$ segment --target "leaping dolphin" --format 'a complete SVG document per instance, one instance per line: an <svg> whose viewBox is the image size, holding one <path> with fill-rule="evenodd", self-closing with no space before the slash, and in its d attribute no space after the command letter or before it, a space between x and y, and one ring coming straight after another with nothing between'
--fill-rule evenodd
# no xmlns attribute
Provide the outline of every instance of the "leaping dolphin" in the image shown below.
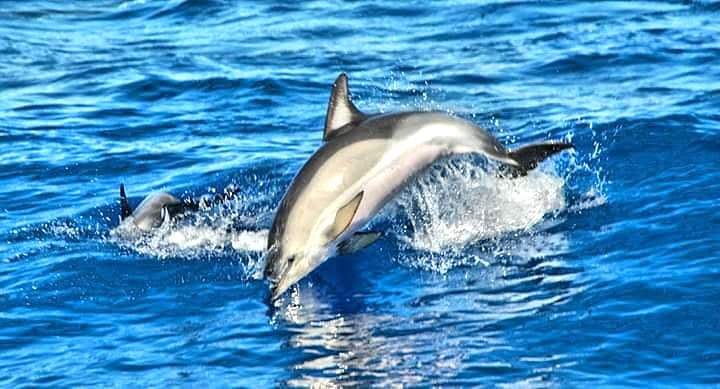
<svg viewBox="0 0 720 389"><path fill-rule="evenodd" d="M512 176L524 175L547 157L563 150L573 148L573 144L561 142L531 144L510 152L485 130L466 120L439 112L411 112L375 115L367 115L358 110L351 101L346 77L344 73L339 75L333 85L326 116L323 143L299 171L287 190L276 212L268 239L265 274L274 285L271 298L275 300L289 288L335 254L347 254L368 246L381 236L379 232L357 232L417 174L443 156L464 153L478 153L501 164L501 174Z"/></svg>
<svg viewBox="0 0 720 389"><path fill-rule="evenodd" d="M181 200L166 192L156 192L149 195L133 210L127 198L124 185L120 183L120 218L121 224L134 226L141 231L146 232L159 227L165 223L201 209L233 199L239 190L232 186L227 187L222 194L218 194L214 198L210 199L201 198L200 200L188 199Z"/></svg>

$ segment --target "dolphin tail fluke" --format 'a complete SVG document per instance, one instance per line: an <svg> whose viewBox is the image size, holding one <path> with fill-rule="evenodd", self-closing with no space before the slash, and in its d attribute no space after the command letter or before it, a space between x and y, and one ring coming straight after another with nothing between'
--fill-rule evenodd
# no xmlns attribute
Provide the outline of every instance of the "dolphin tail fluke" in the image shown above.
<svg viewBox="0 0 720 389"><path fill-rule="evenodd" d="M132 209L129 204L125 191L124 184L120 183L120 198L121 212L120 217L121 221L125 219L131 215L132 213Z"/></svg>
<svg viewBox="0 0 720 389"><path fill-rule="evenodd" d="M537 167L543 161L547 158L561 151L574 148L573 143L561 142L551 142L549 143L542 143L527 145L513 151L509 152L509 156L519 164L519 166L511 166L507 165L503 166L503 172L511 177L516 177L525 176L531 170Z"/></svg>

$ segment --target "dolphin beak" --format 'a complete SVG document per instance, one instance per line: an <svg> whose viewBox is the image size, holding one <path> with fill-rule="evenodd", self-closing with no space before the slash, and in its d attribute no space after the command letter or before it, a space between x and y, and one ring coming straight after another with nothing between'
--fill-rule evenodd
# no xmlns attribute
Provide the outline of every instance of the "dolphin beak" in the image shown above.
<svg viewBox="0 0 720 389"><path fill-rule="evenodd" d="M270 301L273 302L279 298L280 297L280 293L278 293L278 289L276 287L274 288L273 288L271 292L271 296Z"/></svg>
<svg viewBox="0 0 720 389"><path fill-rule="evenodd" d="M280 297L292 286L298 282L314 269L314 267L303 266L297 263L287 265L288 266L279 278L275 284L272 291L272 302Z"/></svg>
<svg viewBox="0 0 720 389"><path fill-rule="evenodd" d="M285 277L282 277L279 282L272 288L271 301L274 301L281 297L284 292L292 285L286 282L285 281Z"/></svg>
<svg viewBox="0 0 720 389"><path fill-rule="evenodd" d="M282 274L278 279L274 286L271 299L273 301L282 296L289 288L297 283L305 277L322 263L326 257L325 255L320 255L311 257L300 255L299 256L295 256L291 263L288 263Z"/></svg>

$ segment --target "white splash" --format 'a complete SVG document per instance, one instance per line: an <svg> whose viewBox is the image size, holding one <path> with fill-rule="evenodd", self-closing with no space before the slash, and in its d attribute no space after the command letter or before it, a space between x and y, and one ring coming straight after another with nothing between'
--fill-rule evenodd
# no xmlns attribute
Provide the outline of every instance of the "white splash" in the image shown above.
<svg viewBox="0 0 720 389"><path fill-rule="evenodd" d="M563 210L566 205L563 188L564 180L550 172L532 171L526 176L513 179L503 178L483 167L466 160L452 160L437 166L421 177L401 195L396 204L407 213L412 231L411 235L404 238L408 244L419 250L440 253L449 250L459 250L471 243L496 237L513 231L526 230L536 225L547 215Z"/></svg>
<svg viewBox="0 0 720 389"><path fill-rule="evenodd" d="M226 204L222 206L204 210L197 214L190 215L180 220L167 224L148 232L142 232L128 224L122 224L110 232L110 237L118 244L141 254L163 259L168 258L194 258L218 255L238 254L251 258L257 257L266 247L268 229L255 230L244 228L238 228L237 224L239 220L244 225L257 225L259 220L265 217L262 213L253 215L242 214L244 211L233 204Z"/></svg>

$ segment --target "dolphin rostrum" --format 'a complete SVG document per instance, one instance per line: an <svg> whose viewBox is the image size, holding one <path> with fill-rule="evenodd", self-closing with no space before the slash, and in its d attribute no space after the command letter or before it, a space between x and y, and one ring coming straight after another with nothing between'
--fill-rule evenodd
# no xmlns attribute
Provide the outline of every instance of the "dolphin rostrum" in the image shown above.
<svg viewBox="0 0 720 389"><path fill-rule="evenodd" d="M411 112L375 115L367 115L358 110L350 100L346 74L340 74L333 85L326 116L323 143L295 176L277 210L268 238L268 251L266 255L265 275L274 283L271 299L275 300L289 288L333 255L351 253L371 244L381 236L378 232L357 232L415 176L443 156L464 153L478 153L501 164L501 174L511 177L522 176L550 155L574 147L569 143L559 142L532 144L510 152L485 130L466 120L439 112Z"/></svg>
<svg viewBox="0 0 720 389"><path fill-rule="evenodd" d="M121 224L126 225L131 225L144 232L147 232L159 227L165 223L201 209L233 199L239 190L234 187L230 186L224 190L223 194L218 194L214 198L210 199L201 198L200 200L188 199L181 200L166 192L154 192L149 195L133 210L127 198L124 185L120 183L120 204L121 208L120 215Z"/></svg>

